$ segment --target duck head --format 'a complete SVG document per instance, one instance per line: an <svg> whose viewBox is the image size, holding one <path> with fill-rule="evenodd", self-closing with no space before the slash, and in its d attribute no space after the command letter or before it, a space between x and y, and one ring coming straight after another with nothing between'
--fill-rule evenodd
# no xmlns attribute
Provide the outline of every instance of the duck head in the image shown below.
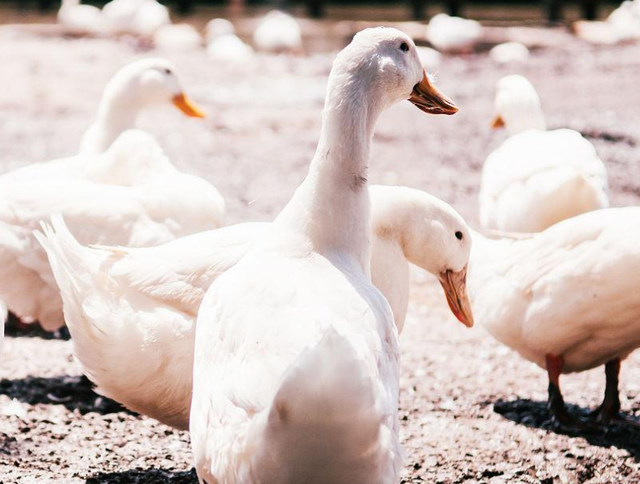
<svg viewBox="0 0 640 484"><path fill-rule="evenodd" d="M462 217L448 204L422 191L405 187L392 187L370 186L372 197L372 227L375 233L385 233L389 237L396 238L401 249L407 260L434 275L442 285L449 307L458 320L468 327L472 327L474 323L472 311L466 288L466 277L472 242L470 229Z"/></svg>
<svg viewBox="0 0 640 484"><path fill-rule="evenodd" d="M127 65L115 74L105 90L103 101L112 109L127 109L131 111L137 111L149 105L171 103L187 116L201 118L205 117L204 113L188 98L183 89L173 64L167 60L156 58L149 58L133 62Z"/></svg>
<svg viewBox="0 0 640 484"><path fill-rule="evenodd" d="M534 87L523 75L510 75L500 79L497 84L495 102L495 114L492 124L493 128L505 127L509 136L531 129L546 130L546 124L539 97Z"/></svg>
<svg viewBox="0 0 640 484"><path fill-rule="evenodd" d="M356 34L351 43L336 58L329 83L330 87L341 89L347 82L357 82L367 86L370 99L375 99L383 109L403 100L408 100L424 112L431 114L454 114L459 110L450 99L436 88L422 65L414 42L405 34L394 28L377 27L366 29ZM328 92L328 99L332 99L332 93Z"/></svg>

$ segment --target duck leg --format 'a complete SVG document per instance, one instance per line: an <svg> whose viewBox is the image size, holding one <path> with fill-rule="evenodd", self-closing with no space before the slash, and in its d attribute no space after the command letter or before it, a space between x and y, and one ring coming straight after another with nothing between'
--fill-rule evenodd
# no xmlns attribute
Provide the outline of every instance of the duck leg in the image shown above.
<svg viewBox="0 0 640 484"><path fill-rule="evenodd" d="M584 430L588 427L583 421L573 417L568 413L560 388L559 379L564 367L564 360L562 356L546 354L546 365L549 378L548 395L548 407L551 414L554 425L564 430L573 431L579 431Z"/></svg>
<svg viewBox="0 0 640 484"><path fill-rule="evenodd" d="M634 420L629 419L620 414L621 405L619 395L619 376L621 364L620 358L616 358L606 363L605 367L606 381L605 395L602 403L597 409L592 412L591 417L599 423L606 424L613 422L622 422L640 428L640 423Z"/></svg>

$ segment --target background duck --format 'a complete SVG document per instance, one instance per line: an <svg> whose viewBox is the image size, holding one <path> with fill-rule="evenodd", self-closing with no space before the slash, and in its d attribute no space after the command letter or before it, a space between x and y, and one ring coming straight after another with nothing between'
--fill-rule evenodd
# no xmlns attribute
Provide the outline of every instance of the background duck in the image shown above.
<svg viewBox="0 0 640 484"><path fill-rule="evenodd" d="M101 393L133 410L181 429L187 429L191 400L194 331L197 312L205 292L217 277L236 264L267 231L269 223L241 224L192 235L155 247L136 249L130 248L84 247L75 240L60 217L55 217L52 228L45 228L46 238L38 235L38 239L45 248L64 303L65 316L77 357L85 372ZM408 188L372 186L370 190L372 205L371 233L372 241L371 266L372 281L391 305L398 333L403 330L409 299L409 261L440 279L453 312L464 322L470 325L472 318L465 291L465 273L470 251L471 237L466 223L449 205L421 191Z"/></svg>
<svg viewBox="0 0 640 484"><path fill-rule="evenodd" d="M573 29L577 36L591 43L598 44L612 45L620 42L631 41L640 39L640 0L626 0L608 16L605 21L577 21L572 25Z"/></svg>
<svg viewBox="0 0 640 484"><path fill-rule="evenodd" d="M136 183L128 181L143 175L139 168L145 148L149 149L149 161L162 157L161 149L150 136L130 134L123 137L119 137L126 131L134 127L141 112L149 106L161 104L174 105L188 116L201 118L205 115L185 94L172 63L163 59L150 58L133 62L118 71L105 88L98 110L97 118L89 127L83 136L78 156L31 164L4 174L0 176L0 184L58 177L80 178L84 176L97 183L118 184ZM105 152L119 136L118 165L122 168L116 172L109 173L92 164L101 159L95 155ZM132 153L130 166L126 166L127 158L127 144ZM102 158L102 163L111 163L106 161L114 157ZM142 150L135 146L138 142L142 143ZM117 180L118 174L123 177L121 182Z"/></svg>
<svg viewBox="0 0 640 484"><path fill-rule="evenodd" d="M166 157L153 138L144 132L128 131L119 138L106 153L89 159L79 158L70 161L66 168L77 169L77 176L56 176L30 179L11 179L1 183L0 212L0 297L11 311L26 321L38 320L45 329L51 331L63 326L62 303L44 252L34 238L32 231L55 213L61 213L83 243L106 243L131 246L147 246L160 244L180 236L218 227L224 222L224 201L215 187L201 178L179 172Z"/></svg>
<svg viewBox="0 0 640 484"><path fill-rule="evenodd" d="M537 93L529 81L521 75L509 75L498 82L495 105L497 114L493 123L494 127L505 126L509 137L500 147L488 156L483 168L480 192L480 221L483 228L514 232L537 232L569 217L608 206L606 168L598 156L593 145L574 130L564 129L548 131Z"/></svg>
<svg viewBox="0 0 640 484"><path fill-rule="evenodd" d="M108 33L109 29L100 9L92 5L81 4L79 0L62 0L60 8L57 15L57 22L65 27L70 33L78 35L96 35Z"/></svg>
<svg viewBox="0 0 640 484"><path fill-rule="evenodd" d="M290 15L280 11L275 10L270 12L263 18L253 34L253 43L257 50L266 52L277 53L302 53L303 49L301 28L296 19Z"/></svg>
<svg viewBox="0 0 640 484"><path fill-rule="evenodd" d="M235 27L230 21L220 18L216 18L208 22L206 28L207 53L212 59L230 61L240 61L248 59L254 56L253 48L242 41L236 34Z"/></svg>
<svg viewBox="0 0 640 484"><path fill-rule="evenodd" d="M451 16L441 13L432 17L428 24L426 34L429 41L436 49L443 52L462 53L466 53L471 52L482 37L483 31L481 24L477 21Z"/></svg>
<svg viewBox="0 0 640 484"><path fill-rule="evenodd" d="M555 421L562 426L583 426L567 413L560 390L559 374L583 371L606 364L607 388L603 404L594 414L596 420L606 423L619 418L618 375L620 362L640 345L640 295L637 290L640 267L640 208L630 207L594 211L563 221L540 233L518 239L490 240L475 232L468 279L475 319L495 338L546 370L549 376L549 407Z"/></svg>
<svg viewBox="0 0 640 484"><path fill-rule="evenodd" d="M203 113L186 95L179 79L176 67L169 61L158 58L147 58L130 63L117 72L105 88L98 110L97 118L84 135L80 147L80 154L99 153L105 151L118 136L128 129L134 128L139 114L147 107L160 104L173 104L187 116L199 118L205 117Z"/></svg>
<svg viewBox="0 0 640 484"><path fill-rule="evenodd" d="M370 281L369 196L366 175L371 140L377 118L388 107L408 98L424 111L436 114L454 114L458 108L431 86L410 38L394 28L365 29L336 57L329 79L319 144L307 177L270 227L264 238L209 288L199 309L195 337L193 394L190 419L190 431L196 471L201 481L236 483L366 483L395 482L398 478L401 460L398 413L399 369L397 332L389 304Z"/></svg>
<svg viewBox="0 0 640 484"><path fill-rule="evenodd" d="M118 34L130 34L149 37L162 27L171 24L169 11L166 7L155 0L112 0L106 3L102 9L102 14L109 26L111 32Z"/></svg>

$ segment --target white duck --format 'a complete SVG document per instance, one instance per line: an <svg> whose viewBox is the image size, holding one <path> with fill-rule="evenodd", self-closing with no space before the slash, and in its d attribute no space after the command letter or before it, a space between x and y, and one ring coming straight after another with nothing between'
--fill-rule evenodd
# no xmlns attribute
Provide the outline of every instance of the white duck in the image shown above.
<svg viewBox="0 0 640 484"><path fill-rule="evenodd" d="M62 213L82 243L103 243L133 246L151 246L172 240L178 237L221 226L224 215L224 202L218 191L210 183L196 176L181 173L171 164L153 138L144 132L126 131L104 154L70 159L64 168L71 171L72 176L62 176L58 173L51 176L2 180L0 194L0 300L4 301L9 309L25 320L38 320L46 330L55 330L63 325L62 303L44 252L35 239L32 232L44 220L49 220L52 213Z"/></svg>
<svg viewBox="0 0 640 484"><path fill-rule="evenodd" d="M92 5L81 4L79 0L62 0L60 8L57 15L57 22L65 27L71 33L80 35L91 34L103 34L108 32L108 27L100 9Z"/></svg>
<svg viewBox="0 0 640 484"><path fill-rule="evenodd" d="M169 11L166 7L155 0L112 0L102 7L102 15L108 23L111 31L118 34L130 34L149 37L153 35L158 29L171 23Z"/></svg>
<svg viewBox="0 0 640 484"><path fill-rule="evenodd" d="M607 173L592 144L574 130L564 129L546 131L546 125L539 98L531 83L523 76L511 75L501 79L498 83L495 103L497 115L493 123L494 127L506 126L509 137L499 148L489 155L483 167L480 195L480 221L484 228L515 232L537 232L569 217L608 206L607 188Z"/></svg>
<svg viewBox="0 0 640 484"><path fill-rule="evenodd" d="M229 61L246 60L251 58L255 55L252 47L244 43L236 34L235 28L231 22L225 19L217 18L208 22L206 28L207 53L211 59Z"/></svg>
<svg viewBox="0 0 640 484"><path fill-rule="evenodd" d="M376 120L386 108L408 98L426 112L452 114L458 110L433 88L421 65L412 40L396 29L365 29L337 56L329 79L320 140L308 176L262 238L241 261L215 281L205 295L198 314L194 354L194 372L190 430L196 470L200 482L251 483L396 483L402 463L398 416L399 360L397 333L389 304L370 281L369 196L366 176L370 145Z"/></svg>
<svg viewBox="0 0 640 484"><path fill-rule="evenodd" d="M559 384L559 374L583 371L606 364L607 388L603 404L596 413L597 419L604 422L619 418L618 377L620 362L640 345L640 294L638 290L638 275L640 271L640 208L632 207L594 211L566 220L530 237L512 240L489 240L475 233L468 279L475 320L499 341L520 353L525 358L546 369L549 375L549 406L555 420L562 425L572 425L574 421L565 410Z"/></svg>
<svg viewBox="0 0 640 484"><path fill-rule="evenodd" d="M139 114L148 106L171 103L188 116L201 118L205 115L187 97L178 77L176 67L169 61L158 58L147 58L130 63L119 70L106 86L98 110L97 118L84 135L81 143L80 154L97 153L104 152L121 133L134 127Z"/></svg>
<svg viewBox="0 0 640 484"><path fill-rule="evenodd" d="M618 8L614 10L604 22L600 21L578 21L573 24L574 31L578 37L595 44L616 44L620 42L629 41L640 39L640 0L628 0L623 2Z"/></svg>
<svg viewBox="0 0 640 484"><path fill-rule="evenodd" d="M174 105L188 116L201 118L205 115L185 94L177 75L175 66L167 60L155 58L148 58L133 62L120 69L106 86L100 102L96 119L89 127L83 136L80 146L79 156L31 164L4 174L0 176L0 184L22 180L27 181L55 177L79 177L84 174L90 174L93 181L99 182L103 181L90 166L96 155L105 152L121 134L135 126L137 118L144 109L150 106L159 104ZM119 163L124 169L119 171L128 180L131 175L124 172L126 159L124 143L129 140L133 152L138 152L135 145L137 139L130 135L120 140L121 146L119 150L123 156ZM134 158L132 162L132 170L137 173L136 165L140 162ZM112 173L108 175L110 184L116 175ZM143 143L150 143L145 136ZM160 148L154 147L153 152L157 152Z"/></svg>
<svg viewBox="0 0 640 484"><path fill-rule="evenodd" d="M275 10L268 13L262 20L254 32L253 37L253 42L257 50L275 53L301 53L303 49L301 28L296 19L290 15L280 11Z"/></svg>
<svg viewBox="0 0 640 484"><path fill-rule="evenodd" d="M236 264L268 231L268 223L241 224L189 236L156 247L136 249L81 246L72 236L60 218L55 217L52 229L45 228L46 238L37 235L47 252L64 304L66 322L72 335L76 357L89 377L98 387L98 391L131 409L181 429L187 429L191 402L193 354L196 315L205 292L217 277ZM409 261L433 274L441 281L454 314L469 324L472 320L465 292L464 280L471 240L466 224L450 206L423 192L409 188L376 186L370 188L372 205L371 235L372 239L371 270L373 283L383 294L392 308L398 333L403 330L409 299Z"/></svg>
<svg viewBox="0 0 640 484"><path fill-rule="evenodd" d="M437 50L445 52L462 53L472 51L477 43L482 39L483 31L481 24L476 21L457 17L453 17L442 13L434 16L430 21L427 27L427 39Z"/></svg>
<svg viewBox="0 0 640 484"><path fill-rule="evenodd" d="M489 57L495 62L500 65L513 64L523 64L529 59L530 53L528 48L524 44L517 42L506 42L494 46L489 52Z"/></svg>

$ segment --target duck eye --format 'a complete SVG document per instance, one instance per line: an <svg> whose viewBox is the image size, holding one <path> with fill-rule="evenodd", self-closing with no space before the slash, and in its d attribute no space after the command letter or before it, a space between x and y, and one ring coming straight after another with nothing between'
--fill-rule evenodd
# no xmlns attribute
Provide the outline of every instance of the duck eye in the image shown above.
<svg viewBox="0 0 640 484"><path fill-rule="evenodd" d="M402 42L400 46L400 50L404 52L408 52L409 50L409 46L406 42Z"/></svg>
<svg viewBox="0 0 640 484"><path fill-rule="evenodd" d="M461 231L457 231L456 230L455 235L458 240L462 240L463 238L463 233Z"/></svg>
<svg viewBox="0 0 640 484"><path fill-rule="evenodd" d="M165 74L169 75L173 73L172 72L169 68L165 68L164 70Z"/></svg>

